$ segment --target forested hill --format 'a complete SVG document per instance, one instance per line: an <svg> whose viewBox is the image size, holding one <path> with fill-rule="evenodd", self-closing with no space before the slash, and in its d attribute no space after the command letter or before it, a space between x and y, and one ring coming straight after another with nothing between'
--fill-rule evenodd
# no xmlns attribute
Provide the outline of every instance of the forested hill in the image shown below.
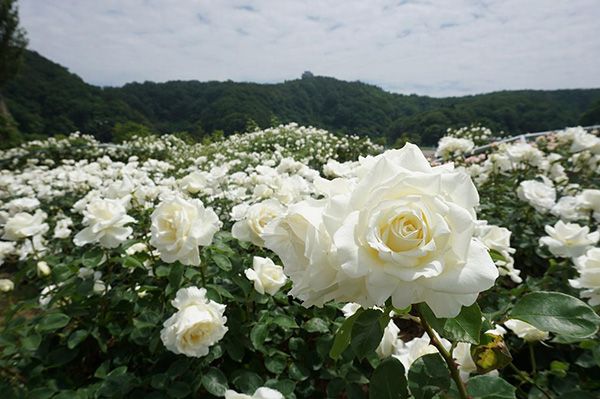
<svg viewBox="0 0 600 399"><path fill-rule="evenodd" d="M512 133L560 128L570 125L600 123L600 89L586 89L543 91L507 91L463 97L433 98L425 96L393 94L371 85L306 74L300 79L273 84L222 82L176 81L164 83L131 83L119 88L102 88L90 85L66 69L34 52L28 51L20 74L7 85L3 92L10 111L23 135L47 135L62 134L77 130L95 135L103 140L112 140L116 123L133 122L146 126L150 131L162 133L186 131L198 138L218 130L228 133L243 131L251 119L260 127L268 127L275 121L312 125L335 131L344 131L386 138L390 144L403 135L423 144L434 144L448 127L458 127L473 123L481 123L497 131Z"/></svg>

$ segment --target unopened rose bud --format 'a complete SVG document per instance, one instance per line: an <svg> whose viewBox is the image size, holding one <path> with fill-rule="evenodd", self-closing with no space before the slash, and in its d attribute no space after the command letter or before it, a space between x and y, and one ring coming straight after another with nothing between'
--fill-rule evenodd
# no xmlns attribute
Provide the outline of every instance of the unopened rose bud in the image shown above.
<svg viewBox="0 0 600 399"><path fill-rule="evenodd" d="M46 276L50 275L51 271L51 270L48 264L44 261L41 261L37 263L37 267L38 275L42 276Z"/></svg>

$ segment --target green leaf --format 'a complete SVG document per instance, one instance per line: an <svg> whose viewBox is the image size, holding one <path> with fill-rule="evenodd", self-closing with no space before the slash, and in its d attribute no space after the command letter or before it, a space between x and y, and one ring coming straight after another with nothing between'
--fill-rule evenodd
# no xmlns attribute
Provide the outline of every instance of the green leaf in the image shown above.
<svg viewBox="0 0 600 399"><path fill-rule="evenodd" d="M250 333L250 337L252 344L255 349L261 349L266 338L268 334L268 324L256 324L252 329Z"/></svg>
<svg viewBox="0 0 600 399"><path fill-rule="evenodd" d="M24 349L30 351L36 351L40 344L42 339L41 335L33 331L31 331L31 333L25 337L24 336L21 340L21 344L23 348Z"/></svg>
<svg viewBox="0 0 600 399"><path fill-rule="evenodd" d="M192 392L190 385L184 382L178 381L169 384L167 389L167 393L170 397L177 398L182 398L189 397Z"/></svg>
<svg viewBox="0 0 600 399"><path fill-rule="evenodd" d="M393 356L382 361L372 374L369 386L369 399L400 399L409 397L407 382L405 375L405 370L401 362Z"/></svg>
<svg viewBox="0 0 600 399"><path fill-rule="evenodd" d="M169 275L169 284L173 290L177 291L180 287L181 282L183 277L184 270L184 266L180 263L177 262L172 265Z"/></svg>
<svg viewBox="0 0 600 399"><path fill-rule="evenodd" d="M320 318L315 317L310 319L306 322L303 325L303 327L307 332L312 333L325 333L329 332L329 330L328 323L324 320Z"/></svg>
<svg viewBox="0 0 600 399"><path fill-rule="evenodd" d="M467 386L468 394L474 399L516 399L516 388L503 379L497 376L485 375L471 377L468 381Z"/></svg>
<svg viewBox="0 0 600 399"><path fill-rule="evenodd" d="M68 339L67 344L67 348L71 349L75 348L77 346L87 338L89 334L89 332L85 330L79 330L72 332Z"/></svg>
<svg viewBox="0 0 600 399"><path fill-rule="evenodd" d="M330 357L335 360L339 358L351 342L351 335L353 326L355 322L358 317L363 311L363 309L358 309L356 313L351 316L344 321L336 333L332 347L329 354Z"/></svg>
<svg viewBox="0 0 600 399"><path fill-rule="evenodd" d="M159 265L161 266L156 267L155 271L155 275L158 277L166 277L170 274L171 270L169 267L163 265Z"/></svg>
<svg viewBox="0 0 600 399"><path fill-rule="evenodd" d="M213 395L220 397L224 395L226 390L228 389L227 380L224 374L219 370L215 368L211 368L202 376L201 380L202 384L207 391Z"/></svg>
<svg viewBox="0 0 600 399"><path fill-rule="evenodd" d="M360 359L375 351L379 344L382 338L384 329L382 327L379 320L384 314L380 310L369 309L359 314L352 327L351 338L351 346L356 356Z"/></svg>
<svg viewBox="0 0 600 399"><path fill-rule="evenodd" d="M280 315L275 317L272 321L275 324L281 327L285 330L291 329L298 328L298 324L296 322L292 317L284 315Z"/></svg>
<svg viewBox="0 0 600 399"><path fill-rule="evenodd" d="M447 319L444 325L445 336L453 341L467 342L473 344L479 344L480 335L482 324L482 317L481 310L476 302L472 305L467 307L463 306L459 315L454 318Z"/></svg>
<svg viewBox="0 0 600 399"><path fill-rule="evenodd" d="M259 387L263 386L264 381L261 376L256 373L244 370L243 371L235 372L232 381L233 385L241 392L255 392Z"/></svg>
<svg viewBox="0 0 600 399"><path fill-rule="evenodd" d="M477 303L467 307L463 306L460 313L454 318L439 318L434 315L432 311L426 303L421 303L417 305L421 316L442 336L453 341L465 342L475 344L479 344L480 334L482 326L482 316L481 311Z"/></svg>
<svg viewBox="0 0 600 399"><path fill-rule="evenodd" d="M48 399L52 397L55 393L56 392L55 390L50 388L43 387L41 388L37 388L30 391L27 397L29 399Z"/></svg>
<svg viewBox="0 0 600 399"><path fill-rule="evenodd" d="M143 263L134 257L130 256L126 256L123 260L122 265L126 268L144 268Z"/></svg>
<svg viewBox="0 0 600 399"><path fill-rule="evenodd" d="M81 259L81 264L86 267L93 268L101 264L104 256L104 252L99 248L94 248L96 249L89 250L84 253Z"/></svg>
<svg viewBox="0 0 600 399"><path fill-rule="evenodd" d="M451 381L449 372L443 359L439 354L436 353L423 356L419 358L412 364L408 374L408 383L410 391L416 399L430 399L434 397L439 393L445 391L450 387Z"/></svg>
<svg viewBox="0 0 600 399"><path fill-rule="evenodd" d="M281 374L287 366L287 358L282 355L275 355L265 359L264 364L265 362L265 368L271 372L277 375Z"/></svg>
<svg viewBox="0 0 600 399"><path fill-rule="evenodd" d="M37 326L37 330L40 332L44 332L53 331L63 327L67 325L70 321L70 317L65 314L61 313L50 313L43 317L42 318Z"/></svg>
<svg viewBox="0 0 600 399"><path fill-rule="evenodd" d="M212 259L218 267L224 271L231 271L232 269L232 264L229 258L222 254L217 254L219 253L212 255Z"/></svg>
<svg viewBox="0 0 600 399"><path fill-rule="evenodd" d="M522 297L514 306L509 314L511 318L522 320L541 330L574 337L586 337L596 333L600 324L600 318L594 311L594 310L581 300L565 294L556 292L545 292L533 292Z"/></svg>

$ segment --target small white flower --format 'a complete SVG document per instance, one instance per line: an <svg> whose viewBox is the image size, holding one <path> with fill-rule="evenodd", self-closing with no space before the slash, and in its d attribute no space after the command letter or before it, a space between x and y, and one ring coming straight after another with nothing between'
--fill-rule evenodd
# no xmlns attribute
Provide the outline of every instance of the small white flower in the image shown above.
<svg viewBox="0 0 600 399"><path fill-rule="evenodd" d="M176 354L182 354L192 357L201 357L207 355L210 347L222 339L228 329L225 325L227 319L224 315L226 306L215 302L206 298L206 292L204 288L191 287L181 289L177 292L176 297L171 303L178 311L165 321L161 333L161 339L166 348Z"/></svg>
<svg viewBox="0 0 600 399"><path fill-rule="evenodd" d="M51 270L47 262L43 261L39 261L37 264L37 270L38 274L42 276L46 276L50 275L51 271Z"/></svg>
<svg viewBox="0 0 600 399"><path fill-rule="evenodd" d="M7 279L0 279L0 292L9 292L13 290L14 290L14 284L11 280Z"/></svg>
<svg viewBox="0 0 600 399"><path fill-rule="evenodd" d="M227 390L225 393L225 399L284 399L284 396L278 391L274 389L266 387L261 387L256 390L252 396L245 394L240 394L235 391L231 390Z"/></svg>
<svg viewBox="0 0 600 399"><path fill-rule="evenodd" d="M83 223L87 227L82 230L74 237L73 241L76 246L82 246L92 243L99 243L102 247L109 248L115 248L125 241L134 230L130 227L125 226L130 223L135 223L135 219L128 215L124 205L120 200L112 199L96 199L87 205L86 209L83 212L84 216Z"/></svg>
<svg viewBox="0 0 600 399"><path fill-rule="evenodd" d="M13 241L19 240L24 238L43 234L48 231L49 227L48 224L44 223L45 219L47 218L47 214L41 210L37 210L33 215L25 212L18 213L8 219L4 227L4 234L2 238Z"/></svg>
<svg viewBox="0 0 600 399"><path fill-rule="evenodd" d="M570 285L575 288L584 290L579 294L583 298L589 298L589 304L592 306L600 305L600 248L592 248L587 251L585 255L579 257L573 260L580 275L575 279L569 280Z"/></svg>
<svg viewBox="0 0 600 399"><path fill-rule="evenodd" d="M539 213L545 213L555 205L556 195L556 191L552 184L548 179L544 179L543 183L536 180L530 180L522 181L517 189L518 197L522 200L527 202L536 209Z"/></svg>
<svg viewBox="0 0 600 399"><path fill-rule="evenodd" d="M588 248L596 244L600 238L600 233L598 231L591 233L588 226L581 226L575 223L569 223L565 224L563 221L559 221L553 226L545 225L545 231L549 235L539 238L539 246L547 246L550 252L555 256L567 258L580 256L584 254Z"/></svg>
<svg viewBox="0 0 600 399"><path fill-rule="evenodd" d="M186 200L180 197L171 197L162 202L152 213L151 237L150 244L159 250L161 259L169 264L179 260L183 264L197 266L201 264L199 246L207 246L212 242L214 235L220 228L222 224L213 210L205 207L201 201L197 199Z"/></svg>
<svg viewBox="0 0 600 399"><path fill-rule="evenodd" d="M244 272L248 279L254 282L254 289L261 294L266 293L270 295L273 295L286 283L287 279L281 266L277 265L269 258L254 256L253 261L253 269L246 269Z"/></svg>

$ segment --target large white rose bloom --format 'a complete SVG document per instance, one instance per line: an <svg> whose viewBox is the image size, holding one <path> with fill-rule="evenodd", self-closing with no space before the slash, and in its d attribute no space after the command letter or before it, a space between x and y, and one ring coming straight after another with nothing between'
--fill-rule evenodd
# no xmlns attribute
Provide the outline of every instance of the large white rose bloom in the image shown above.
<svg viewBox="0 0 600 399"><path fill-rule="evenodd" d="M549 235L539 238L539 246L547 246L550 252L555 256L567 258L580 256L584 254L588 248L596 244L600 238L600 232L596 231L591 234L588 226L581 226L575 223L566 223L559 221L553 226L545 225L545 231Z"/></svg>
<svg viewBox="0 0 600 399"><path fill-rule="evenodd" d="M578 289L585 289L579 294L583 298L589 298L589 304L592 306L600 305L600 248L590 248L583 256L579 257L574 260L575 265L580 275L578 278L569 280L571 286Z"/></svg>
<svg viewBox="0 0 600 399"><path fill-rule="evenodd" d="M25 212L21 212L16 214L7 220L4 229L4 233L2 237L3 239L14 241L33 236L43 234L48 231L49 227L45 221L47 217L46 213L38 209L33 215Z"/></svg>
<svg viewBox="0 0 600 399"><path fill-rule="evenodd" d="M280 288L286 283L287 279L283 271L283 267L274 264L274 263L271 259L255 256L253 258L253 268L244 270L245 275L249 280L253 281L255 290L261 294L266 293L270 295L275 295Z"/></svg>
<svg viewBox="0 0 600 399"><path fill-rule="evenodd" d="M169 264L179 260L182 264L196 266L200 265L200 257L199 246L207 246L212 242L214 235L220 228L222 224L214 211L210 208L205 208L202 202L198 199L187 200L176 196L165 200L155 209L151 216L151 237L150 242L160 253L160 258Z"/></svg>
<svg viewBox="0 0 600 399"><path fill-rule="evenodd" d="M232 217L238 221L232 227L232 236L239 240L252 242L253 244L261 247L265 245L261 236L266 225L274 219L281 216L285 211L284 207L277 199L271 199L248 206L243 204L237 206L232 209Z"/></svg>
<svg viewBox="0 0 600 399"><path fill-rule="evenodd" d="M536 209L539 213L545 213L555 205L556 197L556 191L552 184L548 179L544 179L544 183L536 180L530 180L522 181L517 189L518 197L522 200L527 202Z"/></svg>
<svg viewBox="0 0 600 399"><path fill-rule="evenodd" d="M408 143L403 149L388 151L365 164L356 172L359 177L356 181L333 180L329 196L321 200L308 200L290 206L286 215L267 225L263 233L266 247L278 254L284 265L284 270L294 283L290 294L302 300L305 306L320 305L328 301L356 302L365 308L384 304L389 297L396 308L403 308L415 303L426 302L438 317L455 317L462 307L474 303L479 293L491 287L499 273L484 245L472 237L476 221L474 209L479 200L477 192L469 176L464 171L455 171L451 165L432 167L418 148Z"/></svg>
<svg viewBox="0 0 600 399"><path fill-rule="evenodd" d="M128 215L125 207L121 201L117 199L96 199L87 205L83 213L84 216L83 223L87 227L75 235L73 241L76 246L82 246L91 243L99 243L102 247L109 248L115 248L125 241L134 230L130 227L126 227L127 224L135 222L135 219Z"/></svg>
<svg viewBox="0 0 600 399"><path fill-rule="evenodd" d="M176 354L182 354L192 357L201 357L207 355L210 347L222 339L228 329L225 325L227 319L224 315L226 306L215 302L206 298L206 292L205 288L190 287L180 289L171 303L178 311L165 321L161 333L161 339L166 348Z"/></svg>

